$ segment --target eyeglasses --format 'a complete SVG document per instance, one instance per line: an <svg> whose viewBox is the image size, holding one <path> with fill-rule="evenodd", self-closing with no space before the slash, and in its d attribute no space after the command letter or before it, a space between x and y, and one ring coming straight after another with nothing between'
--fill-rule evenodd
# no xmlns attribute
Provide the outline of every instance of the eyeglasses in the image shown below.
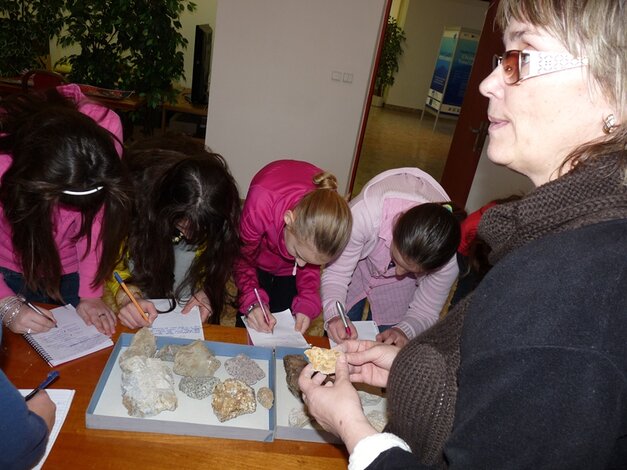
<svg viewBox="0 0 627 470"><path fill-rule="evenodd" d="M513 85L527 79L547 74L564 70L588 65L588 58L578 58L566 53L545 52L532 50L508 50L501 56L495 55L493 59L493 69L501 65L503 69L503 77L506 84Z"/></svg>

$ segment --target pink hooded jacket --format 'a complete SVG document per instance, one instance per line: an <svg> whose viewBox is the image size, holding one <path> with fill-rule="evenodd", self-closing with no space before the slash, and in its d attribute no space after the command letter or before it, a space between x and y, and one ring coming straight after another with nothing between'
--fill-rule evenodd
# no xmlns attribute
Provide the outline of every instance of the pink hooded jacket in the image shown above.
<svg viewBox="0 0 627 470"><path fill-rule="evenodd" d="M251 182L241 217L240 232L243 244L240 257L235 263L234 274L239 293L239 310L244 313L256 300L253 288L257 288L263 302L267 303L269 299L268 294L260 288L256 272L257 268L277 276L291 276L296 260L286 250L284 234L284 215L287 210L292 210L306 194L316 189L312 176L324 171L309 163L293 160L278 160L267 165L256 174ZM320 286L320 266L308 265L297 269L296 276L297 295L293 298L291 309L294 314L301 313L313 319L321 313Z"/></svg>

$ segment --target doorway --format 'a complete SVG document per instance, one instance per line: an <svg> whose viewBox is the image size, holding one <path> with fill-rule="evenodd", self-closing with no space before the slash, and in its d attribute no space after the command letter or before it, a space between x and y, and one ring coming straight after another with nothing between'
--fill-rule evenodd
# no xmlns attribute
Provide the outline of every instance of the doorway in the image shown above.
<svg viewBox="0 0 627 470"><path fill-rule="evenodd" d="M351 193L354 197L369 179L387 169L408 166L420 167L440 182L458 120L440 117L434 130L434 117L427 113L420 119L429 87L442 33L445 26L464 26L478 30L482 29L488 2L483 0L393 0L390 10L404 30L407 38L404 45L404 52L399 61L399 70L395 77L395 84L386 92L384 108L370 107L363 132L363 140L354 171L354 177L351 187Z"/></svg>

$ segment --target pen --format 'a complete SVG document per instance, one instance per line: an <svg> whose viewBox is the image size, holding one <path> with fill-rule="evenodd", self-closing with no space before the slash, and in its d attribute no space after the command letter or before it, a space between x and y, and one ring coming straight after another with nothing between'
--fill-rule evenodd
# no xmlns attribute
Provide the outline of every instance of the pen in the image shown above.
<svg viewBox="0 0 627 470"><path fill-rule="evenodd" d="M146 314L140 306L134 296L125 283L119 274L114 270L114 276L116 280L127 295L138 311L144 319L148 322L149 320Z"/></svg>
<svg viewBox="0 0 627 470"><path fill-rule="evenodd" d="M40 315L44 317L53 323L55 328L58 328L57 322L54 319L43 313L43 311L36 306L30 302L26 300L22 301L30 308Z"/></svg>
<svg viewBox="0 0 627 470"><path fill-rule="evenodd" d="M52 371L48 373L48 374L45 380L29 393L24 398L25 401L29 401L32 398L41 390L46 388L54 381L59 377L59 371Z"/></svg>
<svg viewBox="0 0 627 470"><path fill-rule="evenodd" d="M346 332L349 336L350 337L352 333L350 328L348 325L345 314L344 308L340 301L336 301L336 307Z"/></svg>
<svg viewBox="0 0 627 470"><path fill-rule="evenodd" d="M257 289L258 288L254 288L254 292L258 301L260 307L262 311L266 324L270 325L270 321L267 313Z"/></svg>

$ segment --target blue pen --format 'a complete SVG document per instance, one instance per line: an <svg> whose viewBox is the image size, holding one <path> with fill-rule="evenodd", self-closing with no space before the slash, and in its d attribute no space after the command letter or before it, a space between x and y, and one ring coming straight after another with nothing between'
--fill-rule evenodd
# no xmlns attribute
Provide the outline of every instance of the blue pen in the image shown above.
<svg viewBox="0 0 627 470"><path fill-rule="evenodd" d="M27 401L34 397L39 391L46 388L54 381L59 377L59 372L55 370L48 373L48 375L45 380L34 389L27 395L24 397L25 401Z"/></svg>

